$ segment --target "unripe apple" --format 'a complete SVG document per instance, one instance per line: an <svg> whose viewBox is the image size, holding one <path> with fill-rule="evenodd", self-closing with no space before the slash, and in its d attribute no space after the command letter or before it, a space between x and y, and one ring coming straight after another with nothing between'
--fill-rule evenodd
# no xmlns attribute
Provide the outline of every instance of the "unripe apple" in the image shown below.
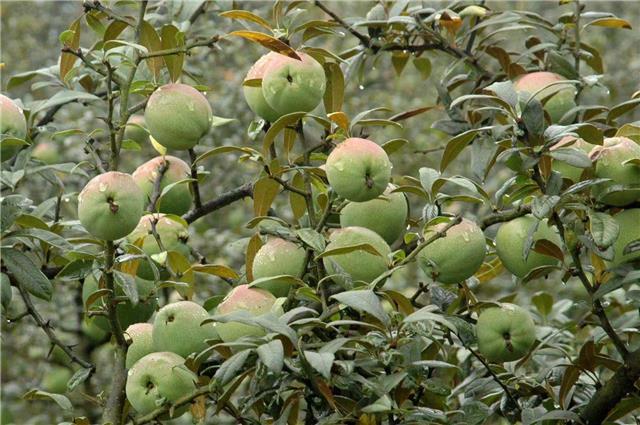
<svg viewBox="0 0 640 425"><path fill-rule="evenodd" d="M274 237L269 239L258 251L254 258L252 271L254 279L258 279L282 275L288 275L301 278L305 270L306 258L306 250L297 244L283 239ZM272 281L259 287L267 290L277 297L284 297L288 295L290 283L278 281Z"/></svg>
<svg viewBox="0 0 640 425"><path fill-rule="evenodd" d="M538 220L530 215L519 217L501 225L496 235L495 241L497 253L503 265L512 273L518 277L522 278L535 268L543 266L551 266L556 265L560 262L556 258L538 253L531 249L526 260L523 254L524 245L528 237L530 228L535 225ZM561 239L555 230L548 223L546 219L540 222L533 236L534 242L543 239L549 240L557 246L562 247Z"/></svg>
<svg viewBox="0 0 640 425"><path fill-rule="evenodd" d="M613 180L593 187L592 192L593 196L597 198L607 189L615 185L631 185L640 186L640 164L631 162L625 164L625 162L633 159L640 160L640 145L629 138L623 137L604 138L603 145L594 147L590 154L591 159L595 162L595 177L600 178L607 178ZM606 204L616 206L625 206L640 200L640 187L634 189L612 192L605 195L599 200Z"/></svg>
<svg viewBox="0 0 640 425"><path fill-rule="evenodd" d="M73 375L71 370L68 367L54 366L44 374L43 378L41 382L42 388L45 391L52 393L62 394L67 392L67 384Z"/></svg>
<svg viewBox="0 0 640 425"><path fill-rule="evenodd" d="M493 307L483 310L478 319L476 326L479 350L488 361L497 363L515 361L526 355L530 350L536 339L534 322L529 313L517 305L504 303L499 307Z"/></svg>
<svg viewBox="0 0 640 425"><path fill-rule="evenodd" d="M149 140L149 135L145 128L146 128L145 124L144 115L132 115L129 119L125 127L124 138L126 140L132 140L136 142L142 146Z"/></svg>
<svg viewBox="0 0 640 425"><path fill-rule="evenodd" d="M349 138L338 145L327 158L326 165L326 172L328 180L331 186L338 195L351 201L360 202L368 201L377 197L385 191L390 181L392 165L385 151L378 145L370 140L358 138Z"/></svg>
<svg viewBox="0 0 640 425"><path fill-rule="evenodd" d="M565 84L555 84L539 92L535 97L541 101L553 94L553 96L545 103L544 108L549 114L552 123L558 123L563 116L570 110L576 106L575 102L576 90L572 84L569 83ZM526 102L530 96L551 84L561 82L567 79L557 74L550 72L534 72L525 75L516 80L514 88L520 95L522 101Z"/></svg>
<svg viewBox="0 0 640 425"><path fill-rule="evenodd" d="M262 82L262 93L269 106L281 116L296 112L311 112L322 100L326 86L326 79L323 67L313 58L305 53L297 52L301 60L275 53L282 57L269 59L264 71Z"/></svg>
<svg viewBox="0 0 640 425"><path fill-rule="evenodd" d="M203 307L191 301L180 301L163 306L157 313L153 325L153 343L155 351L169 351L187 357L192 354L201 352L209 346L204 340L215 338L216 334L213 323L201 324L210 316Z"/></svg>
<svg viewBox="0 0 640 425"><path fill-rule="evenodd" d="M145 111L145 121L151 135L162 145L170 149L186 150L195 146L210 129L212 117L212 109L205 96L191 86L179 83L171 83L158 88L149 98Z"/></svg>
<svg viewBox="0 0 640 425"><path fill-rule="evenodd" d="M185 366L185 358L171 352L156 352L147 355L138 360L129 371L125 389L127 398L137 413L141 415L147 414L157 409L164 403L172 404L196 390L197 376ZM174 418L186 412L187 407L181 407L174 412Z"/></svg>
<svg viewBox="0 0 640 425"><path fill-rule="evenodd" d="M126 368L130 369L138 360L154 351L152 334L153 326L148 323L136 323L131 325L126 329L125 334L130 338L131 342L127 349L126 360Z"/></svg>
<svg viewBox="0 0 640 425"><path fill-rule="evenodd" d="M3 308L3 311L7 311L11 304L12 296L12 290L10 282L10 279L8 275L4 273L0 273L0 302Z"/></svg>
<svg viewBox="0 0 640 425"><path fill-rule="evenodd" d="M386 271L389 265L388 257L391 252L390 248L383 238L373 231L362 227L353 226L335 230L329 237L329 243L325 249L328 250L362 244L369 244L381 255L376 255L360 249L343 254L323 257L323 263L327 272L335 282L341 285L345 285L346 281L344 274L349 275L352 281L359 281L370 282Z"/></svg>
<svg viewBox="0 0 640 425"><path fill-rule="evenodd" d="M96 320L92 318L85 318L85 320L82 320L81 329L84 335L95 345L97 345L103 342L109 337L110 333L96 324Z"/></svg>
<svg viewBox="0 0 640 425"><path fill-rule="evenodd" d="M160 167L165 167L164 173L160 181L160 191L167 186L177 182L191 177L191 170L189 165L182 160L173 156L168 155L156 157L139 166L131 175L141 189L145 194L147 201L153 196L154 186L159 174ZM189 185L184 182L173 187L165 194L164 194L157 207L159 212L178 215L182 215L188 211L191 205L192 197L190 190Z"/></svg>
<svg viewBox="0 0 640 425"><path fill-rule="evenodd" d="M625 247L630 243L634 241L640 240L640 208L636 208L634 209L627 209L613 216L614 219L619 227L619 236L613 246L614 250L614 258L610 265L611 267L615 267L619 265L640 259L640 251L638 251L624 255L623 252Z"/></svg>
<svg viewBox="0 0 640 425"><path fill-rule="evenodd" d="M60 161L59 147L58 147L52 143L47 142L37 143L31 154L31 157L40 161L48 165L59 163Z"/></svg>
<svg viewBox="0 0 640 425"><path fill-rule="evenodd" d="M155 214L147 214L142 217L134 230L127 237L127 241L132 244L142 239L142 244L141 248L147 255L151 256L164 251L176 251L188 259L190 254L190 249L187 243L189 236L188 229L181 223L168 217L163 214ZM148 280L154 280L154 275L152 269L146 260L141 260L138 267L137 274L140 278ZM153 226L155 222L155 229L164 249L161 248L152 232Z"/></svg>
<svg viewBox="0 0 640 425"><path fill-rule="evenodd" d="M584 169L573 166L565 162L553 158L552 163L552 169L560 173L563 178L570 180L575 183L579 181ZM555 145L550 150L553 151L563 147L572 147L583 151L588 154L596 146L589 143L580 138L577 139L572 136L565 136Z"/></svg>
<svg viewBox="0 0 640 425"><path fill-rule="evenodd" d="M98 238L110 241L119 239L129 234L136 226L144 210L144 197L143 193L134 180L129 174L118 172L108 172L99 175L90 180L78 196L78 216L81 223L89 233Z"/></svg>
<svg viewBox="0 0 640 425"><path fill-rule="evenodd" d="M435 240L424 248L418 253L418 264L425 273L436 281L447 284L453 284L462 282L475 274L482 264L486 253L486 244L483 232L477 224L464 218L460 223L448 229L445 236ZM425 238L430 238L437 232L442 230L447 224L440 223L424 234Z"/></svg>
<svg viewBox="0 0 640 425"><path fill-rule="evenodd" d="M134 323L146 322L151 317L157 306L157 301L153 294L155 290L155 286L153 282L136 278L136 286L139 297L139 304L133 305L129 300L117 304L116 311L118 320L123 330ZM82 290L83 303L85 306L90 295L100 289L96 280L93 275L89 275L85 279ZM96 316L88 319L98 327L105 331L110 332L112 328L106 316ZM104 297L93 302L91 305L87 306L87 310L94 310L103 305L105 301ZM115 296L124 296L125 294L122 288L116 284Z"/></svg>
<svg viewBox="0 0 640 425"><path fill-rule="evenodd" d="M281 115L270 106L265 99L262 88L262 81L257 85L243 85L243 92L248 105L253 112L262 118L269 122L275 122ZM245 78L245 83L249 80L263 80L266 70L272 62L281 61L285 56L274 52L270 52L259 59L249 70Z"/></svg>
<svg viewBox="0 0 640 425"><path fill-rule="evenodd" d="M384 238L387 243L391 245L402 236L406 229L406 225L409 208L405 195L400 192L391 193L396 187L390 183L384 193L378 197L368 201L362 202L350 202L343 208L340 214L340 223L341 227L357 226L367 228L375 232Z"/></svg>
<svg viewBox="0 0 640 425"><path fill-rule="evenodd" d="M0 134L3 136L7 136L20 139L25 139L27 132L27 123L22 109L13 101L0 93ZM1 145L0 153L1 161L9 160L20 150L21 146L15 145L10 146L3 143Z"/></svg>
<svg viewBox="0 0 640 425"><path fill-rule="evenodd" d="M267 313L271 311L277 299L268 291L258 288L250 287L247 285L239 285L231 290L224 299L217 307L216 314L220 315L224 315L239 311L245 311L254 316L259 316ZM225 342L232 342L243 337L250 336L261 336L265 335L264 329L260 327L237 322L218 322L216 325L216 330L221 339Z"/></svg>

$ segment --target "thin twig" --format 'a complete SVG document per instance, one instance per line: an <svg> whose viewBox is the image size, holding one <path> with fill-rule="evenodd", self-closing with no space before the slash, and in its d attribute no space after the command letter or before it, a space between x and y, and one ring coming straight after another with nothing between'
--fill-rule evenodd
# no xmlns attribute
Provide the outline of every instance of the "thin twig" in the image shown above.
<svg viewBox="0 0 640 425"><path fill-rule="evenodd" d="M168 161L166 159L160 163L156 170L157 174L153 183L153 188L147 208L147 210L151 212L155 212L159 209L157 204L162 190L161 183L163 178L169 167Z"/></svg>
<svg viewBox="0 0 640 425"><path fill-rule="evenodd" d="M58 338L49 322L44 320L34 305L29 294L17 280L13 280L14 285L17 287L29 315L33 318L36 323L46 334L52 344L57 346L64 351L66 355L68 355L71 360L84 368L91 370L92 374L96 367L91 363L79 357L65 344Z"/></svg>
<svg viewBox="0 0 640 425"><path fill-rule="evenodd" d="M359 32L353 28L353 26L349 25L336 14L319 1L315 0L314 3L316 6L322 10L332 18L335 22L339 23L342 27L348 31L354 36L359 39L362 44L367 47L371 47L371 41L370 37Z"/></svg>
<svg viewBox="0 0 640 425"><path fill-rule="evenodd" d="M198 179L196 159L197 157L194 149L190 148L188 152L190 157L190 168L191 178L194 180L190 183L194 197L194 202L196 210L197 209L202 207L201 195L200 192Z"/></svg>

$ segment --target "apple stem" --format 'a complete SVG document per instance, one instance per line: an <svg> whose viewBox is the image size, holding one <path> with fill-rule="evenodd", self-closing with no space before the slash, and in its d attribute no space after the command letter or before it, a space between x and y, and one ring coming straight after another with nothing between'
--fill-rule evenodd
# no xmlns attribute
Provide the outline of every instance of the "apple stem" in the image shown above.
<svg viewBox="0 0 640 425"><path fill-rule="evenodd" d="M116 213L118 212L119 208L119 207L114 201L112 198L108 198L107 201L109 204L110 211L115 214Z"/></svg>
<svg viewBox="0 0 640 425"><path fill-rule="evenodd" d="M367 187L367 188L371 189L373 187L374 183L374 182L370 175L368 174L365 175L365 179Z"/></svg>
<svg viewBox="0 0 640 425"><path fill-rule="evenodd" d="M503 337L505 340L506 347L508 351L513 352L514 350L514 348L511 342L511 337L509 333L508 332L503 334Z"/></svg>

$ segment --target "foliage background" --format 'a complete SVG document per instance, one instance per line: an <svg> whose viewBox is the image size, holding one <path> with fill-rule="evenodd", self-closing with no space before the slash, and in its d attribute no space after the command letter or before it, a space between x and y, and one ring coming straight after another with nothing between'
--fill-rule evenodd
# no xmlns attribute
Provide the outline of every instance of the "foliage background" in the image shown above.
<svg viewBox="0 0 640 425"><path fill-rule="evenodd" d="M7 90L10 76L30 70L55 65L59 56L59 34L83 11L80 2L64 1L10 1L1 3L1 51L3 67L0 80L3 93L27 101L47 98L54 89L46 86L37 87L34 80ZM237 119L233 123L210 133L201 145L210 146L249 144L246 130L254 117L242 98L241 83L248 68L265 50L239 39L221 44L221 49L212 52L203 47L187 59L187 68L199 82L212 88L207 95L216 115ZM19 399L27 390L39 386L50 364L41 361L48 353L49 347L40 330L24 321L14 324L2 324L2 396L3 414L7 408L18 423L52 423L63 419L60 409L48 402L29 402ZM604 28L590 31L586 41L601 50L605 67L604 84L610 87L610 93L595 89L584 92L584 103L616 104L628 99L630 94L640 89L640 57L638 53L640 12L637 2L584 2L620 16L632 23L633 31L618 31ZM434 68L429 78L423 79L415 68L409 65L398 79L387 55L379 60L362 81L350 81L345 94L345 112L350 114L374 107L383 106L398 112L436 103L434 83L450 58L437 52L429 52ZM243 226L252 217L251 202L247 201L202 218L191 230L191 242L211 263L222 262L238 268L242 265L246 238L253 233ZM395 175L415 175L420 166L436 168L440 160L440 152L424 154L419 151L436 148L444 144L449 137L430 126L444 114L434 111L411 120L403 129L374 130L371 137L380 141L401 137L410 140L412 144L392 156ZM579 309L583 290L578 284L564 286L558 279L550 278L519 289L517 299L520 304L535 303L534 295L549 294L557 305L546 315L537 307L543 322L556 325L571 316L572 309ZM69 301L78 295L78 287L64 282L65 287L56 288L53 302L42 306L42 312L72 342L80 341L77 350L93 350L92 343L79 337L79 314ZM244 182L258 169L229 160L217 159L206 164L209 177L201 190L206 199ZM197 24L197 31L205 34L224 33L237 28L237 23L217 16L217 12L232 9L246 9L267 17L271 2L241 2L219 1ZM80 105L73 105L58 113L49 133L68 128L92 129L105 126L98 118L100 111ZM531 10L553 20L565 10L554 1L487 1L487 7L496 10ZM475 290L479 298L515 297L515 285L505 276ZM334 10L339 10L342 17L362 16L371 8L371 1L345 2L326 2ZM411 291L425 276L414 267L396 275L390 286ZM84 155L79 139L70 138L55 141L65 159L79 160ZM33 180L19 189L37 202L53 196L52 188ZM197 298L201 301L213 294L226 292L227 288L218 279L199 281ZM107 356L104 347L93 351L93 357L98 364L98 379L92 380L96 388L107 388L101 384L108 376L108 367L99 365ZM142 153L125 156L124 171L131 171L155 154L146 148ZM450 171L454 174L470 175L470 150L466 150ZM489 190L495 190L506 176L493 172L486 185ZM335 46L341 50L354 43L353 38L346 37ZM640 118L640 109L628 115L629 122ZM572 345L570 333L557 342ZM411 214L419 217L421 205L415 204ZM442 7L443 3L424 1L425 6ZM70 212L75 210L74 199L70 199L66 207ZM24 309L17 301L11 311L19 312ZM84 182L79 178L74 184L78 191Z"/></svg>

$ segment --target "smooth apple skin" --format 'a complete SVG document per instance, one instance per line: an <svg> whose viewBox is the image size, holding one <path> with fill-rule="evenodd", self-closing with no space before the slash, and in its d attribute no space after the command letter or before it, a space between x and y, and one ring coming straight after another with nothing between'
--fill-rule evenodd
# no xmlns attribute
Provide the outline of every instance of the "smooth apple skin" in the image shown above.
<svg viewBox="0 0 640 425"><path fill-rule="evenodd" d="M339 196L354 202L363 202L371 200L381 195L385 190L390 182L392 165L385 151L378 145L370 140L359 138L350 138L337 145L328 157L326 163L326 174L330 185Z"/></svg>
<svg viewBox="0 0 640 425"><path fill-rule="evenodd" d="M419 252L418 257L418 264L425 273L436 281L447 284L460 283L473 276L483 263L486 253L486 242L483 232L477 224L464 218L460 223L450 228L444 237L437 239ZM440 223L432 230L424 234L425 238L431 237L435 232L440 231L448 224Z"/></svg>
<svg viewBox="0 0 640 425"><path fill-rule="evenodd" d="M0 134L5 135L24 140L27 134L27 123L22 109L11 99L4 95L0 94ZM2 142L0 152L0 160L3 162L12 158L18 153L22 146L17 145L13 146L6 146Z"/></svg>
<svg viewBox="0 0 640 425"><path fill-rule="evenodd" d="M316 108L322 100L326 87L326 77L322 65L309 55L301 52L297 52L301 60L282 55L282 58L270 60L264 72L262 82L262 91L264 98L270 107L280 115L284 115L296 112L309 112Z"/></svg>
<svg viewBox="0 0 640 425"><path fill-rule="evenodd" d="M268 291L246 285L239 285L231 290L222 302L217 306L216 315L225 315L240 311L245 311L254 316L259 316L271 312L277 299ZM252 336L257 337L265 335L265 331L262 327L250 325L238 322L216 323L216 330L223 342L232 342L244 337Z"/></svg>
<svg viewBox="0 0 640 425"><path fill-rule="evenodd" d="M196 390L197 376L186 367L184 358L172 352L154 352L143 357L135 363L128 373L125 389L127 398L136 412L141 415L147 414L157 409L164 402L172 404ZM174 417L179 416L187 411L188 406L176 410Z"/></svg>
<svg viewBox="0 0 640 425"><path fill-rule="evenodd" d="M269 122L275 122L281 115L268 104L264 96L262 88L262 82L257 86L247 85L243 85L243 92L248 105L255 114ZM261 57L249 70L245 78L244 82L252 80L263 80L266 71L271 63L281 62L286 56L274 52L270 52Z"/></svg>
<svg viewBox="0 0 640 425"><path fill-rule="evenodd" d="M201 324L210 317L208 312L200 305L191 301L180 301L163 306L157 313L154 320L152 334L154 349L158 351L168 351L186 357L194 353L199 353L208 347L206 340L215 338L217 334L212 323Z"/></svg>
<svg viewBox="0 0 640 425"><path fill-rule="evenodd" d="M560 263L556 258L538 253L531 249L526 260L523 254L524 245L527 239L529 230L538 220L530 215L521 217L517 218L501 225L496 235L495 241L497 253L502 263L511 273L520 278L524 277L532 270L537 267L558 265ZM562 241L554 228L550 226L545 219L539 225L534 235L534 243L538 240L545 239L550 241L562 249Z"/></svg>
<svg viewBox="0 0 640 425"><path fill-rule="evenodd" d="M289 275L297 278L301 278L305 270L306 260L307 255L306 250L296 243L279 238L274 237L269 239L266 244L259 249L254 258L253 265L253 274L254 280L281 275ZM274 281L260 286L262 288L267 290L277 297L287 297L290 287L290 283L278 281Z"/></svg>
<svg viewBox="0 0 640 425"><path fill-rule="evenodd" d="M619 227L619 233L618 238L613 245L614 251L614 259L609 264L610 267L616 267L622 264L640 260L640 251L632 252L634 253L623 254L625 246L634 241L640 240L640 208L635 208L633 209L628 209L614 215L613 217Z"/></svg>
<svg viewBox="0 0 640 425"><path fill-rule="evenodd" d="M347 282L346 273L352 281L359 281L370 282L388 270L389 264L388 257L392 251L389 246L381 236L369 229L354 226L335 230L330 236L326 250L362 244L368 244L374 247L380 256L361 250L354 251L344 254L323 257L323 264L328 275L332 276L332 280L340 285L345 286Z"/></svg>
<svg viewBox="0 0 640 425"><path fill-rule="evenodd" d="M179 83L173 83L159 87L150 97L146 106L144 118L150 133L158 143L169 149L186 150L194 147L209 130L211 126L212 116L212 109L206 97L196 89L188 85Z"/></svg>
<svg viewBox="0 0 640 425"><path fill-rule="evenodd" d="M597 185L592 188L592 194L595 198L608 205L623 207L640 200L640 165L632 162L624 164L627 160L640 159L640 145L629 138L623 137L605 138L602 146L595 146L590 153L590 157L595 163L595 177L612 179L612 181ZM618 191L602 195L606 190L615 185L636 185L636 189Z"/></svg>
<svg viewBox="0 0 640 425"><path fill-rule="evenodd" d="M400 192L391 193L397 187L390 184L382 195L369 201L361 202L350 202L340 211L340 223L341 227L357 226L367 228L375 232L384 238L387 243L391 245L405 233L409 211L409 206L406 198L404 194Z"/></svg>
<svg viewBox="0 0 640 425"><path fill-rule="evenodd" d="M78 217L81 223L90 234L102 240L113 241L124 237L134 230L144 210L144 194L130 175L120 172L108 172L99 175L90 180L78 196Z"/></svg>
<svg viewBox="0 0 640 425"><path fill-rule="evenodd" d="M125 333L131 340L131 344L128 346L127 351L125 365L128 370L140 359L145 356L154 352L152 333L153 329L153 325L148 323L135 323L126 328Z"/></svg>
<svg viewBox="0 0 640 425"><path fill-rule="evenodd" d="M493 307L483 310L478 319L476 326L479 350L485 358L491 362L498 363L515 361L525 356L530 350L536 340L534 321L527 311L514 304L503 304L499 307Z"/></svg>
<svg viewBox="0 0 640 425"><path fill-rule="evenodd" d="M575 88L571 83L563 84L556 84L544 89L551 84L567 80L560 75L550 72L533 72L525 75L517 79L514 85L515 91L525 94L532 95L540 90L543 90L536 94L536 99L541 100L554 93L556 93L545 103L544 108L549 114L552 123L559 123L564 115L576 106L575 100L576 92ZM529 96L525 96L523 100L526 101ZM570 117L569 121L573 121L574 117Z"/></svg>

